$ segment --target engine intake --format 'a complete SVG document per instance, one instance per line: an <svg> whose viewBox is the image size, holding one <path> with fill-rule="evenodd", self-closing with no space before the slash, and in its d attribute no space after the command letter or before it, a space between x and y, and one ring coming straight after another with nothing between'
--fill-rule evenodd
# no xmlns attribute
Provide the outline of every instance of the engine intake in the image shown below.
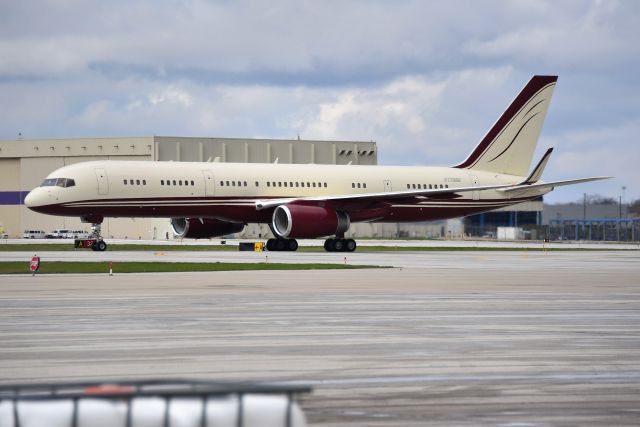
<svg viewBox="0 0 640 427"><path fill-rule="evenodd" d="M181 238L206 238L222 236L239 232L244 229L244 224L231 222L208 218L172 218L170 222L176 237Z"/></svg>
<svg viewBox="0 0 640 427"><path fill-rule="evenodd" d="M278 236L286 238L312 238L331 235L340 235L347 231L350 225L350 219L347 213L324 207L303 205L279 205L274 211L272 219L272 223L273 229Z"/></svg>

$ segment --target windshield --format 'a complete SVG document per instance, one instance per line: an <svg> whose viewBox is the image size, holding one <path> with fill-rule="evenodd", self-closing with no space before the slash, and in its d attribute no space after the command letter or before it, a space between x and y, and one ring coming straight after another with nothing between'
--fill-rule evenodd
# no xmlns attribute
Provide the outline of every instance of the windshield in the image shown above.
<svg viewBox="0 0 640 427"><path fill-rule="evenodd" d="M41 187L54 186L64 187L65 188L75 186L75 182L73 179L67 178L46 178L41 185Z"/></svg>

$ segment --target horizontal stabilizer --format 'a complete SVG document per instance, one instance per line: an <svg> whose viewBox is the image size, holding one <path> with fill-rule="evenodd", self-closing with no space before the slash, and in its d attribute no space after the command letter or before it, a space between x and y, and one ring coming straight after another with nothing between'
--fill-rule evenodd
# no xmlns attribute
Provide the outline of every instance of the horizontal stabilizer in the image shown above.
<svg viewBox="0 0 640 427"><path fill-rule="evenodd" d="M522 184L497 190L509 197L526 197L533 196L537 194L543 194L554 189L556 187L576 184L613 178L611 177L588 177L590 178L585 178L548 182L533 184Z"/></svg>

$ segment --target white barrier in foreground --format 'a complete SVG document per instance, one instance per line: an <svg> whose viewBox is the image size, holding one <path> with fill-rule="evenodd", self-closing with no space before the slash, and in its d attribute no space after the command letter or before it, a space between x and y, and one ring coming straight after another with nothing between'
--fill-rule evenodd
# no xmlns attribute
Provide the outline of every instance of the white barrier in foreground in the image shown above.
<svg viewBox="0 0 640 427"><path fill-rule="evenodd" d="M259 386L255 391L232 390L226 393L219 386L214 390L201 387L197 390L180 390L176 393L175 389L144 391L111 387L105 393L101 391L89 393L58 393L57 389L53 392L15 391L10 395L5 387L0 387L0 426L15 427L168 427L302 427L306 425L304 414L292 396L297 391L269 390Z"/></svg>

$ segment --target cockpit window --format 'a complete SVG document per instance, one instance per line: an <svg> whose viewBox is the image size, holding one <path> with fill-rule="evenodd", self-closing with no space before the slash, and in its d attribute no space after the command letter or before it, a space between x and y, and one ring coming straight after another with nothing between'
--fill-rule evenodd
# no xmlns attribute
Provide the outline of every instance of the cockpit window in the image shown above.
<svg viewBox="0 0 640 427"><path fill-rule="evenodd" d="M47 178L49 179L45 179L41 185L42 187L51 186L57 186L65 188L75 186L75 182L73 179L65 178Z"/></svg>

